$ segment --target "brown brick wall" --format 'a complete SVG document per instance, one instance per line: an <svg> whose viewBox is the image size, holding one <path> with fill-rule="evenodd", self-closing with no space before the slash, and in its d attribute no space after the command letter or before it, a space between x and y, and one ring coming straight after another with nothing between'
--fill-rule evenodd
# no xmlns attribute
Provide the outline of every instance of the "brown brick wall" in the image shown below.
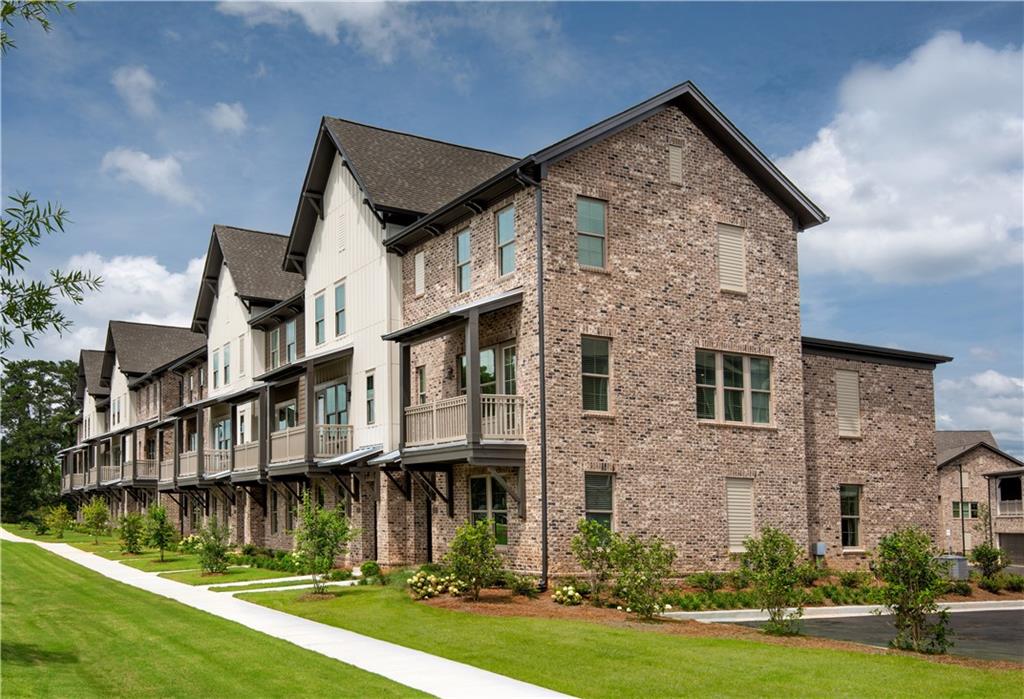
<svg viewBox="0 0 1024 699"><path fill-rule="evenodd" d="M999 515L995 482L988 483L983 474L1006 471L1018 467L1016 463L984 448L976 448L955 461L947 464L939 471L939 493L937 541L942 550L956 552L964 550L960 519L953 517L952 502L959 501L979 503L979 518L965 518L963 533L967 534L967 552L978 543L989 540L987 513L991 513L992 533L1024 533L1024 517ZM962 466L964 477L963 493L961 498L959 471L958 466Z"/></svg>

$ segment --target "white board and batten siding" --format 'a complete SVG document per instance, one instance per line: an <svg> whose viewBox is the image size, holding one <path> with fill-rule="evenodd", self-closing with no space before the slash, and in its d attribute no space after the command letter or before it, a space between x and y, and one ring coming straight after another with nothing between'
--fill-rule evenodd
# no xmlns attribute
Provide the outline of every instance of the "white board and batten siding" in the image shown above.
<svg viewBox="0 0 1024 699"><path fill-rule="evenodd" d="M208 325L207 348L207 371L206 384L211 398L232 393L252 385L257 368L253 355L261 340L254 341L254 332L248 324L249 313L237 294L237 290L229 268L222 264L219 276L216 295L212 304ZM256 402L252 401L238 405L238 420L248 425L255 424ZM230 381L224 382L223 377L224 358L223 351L224 345L230 345ZM218 388L213 388L213 357L215 350L219 356L221 377ZM208 416L205 423L207 431L207 444L212 444L213 426Z"/></svg>
<svg viewBox="0 0 1024 699"><path fill-rule="evenodd" d="M745 552L745 541L754 534L753 478L726 478L726 502L728 533L728 544L730 552Z"/></svg>
<svg viewBox="0 0 1024 699"><path fill-rule="evenodd" d="M739 227L720 223L717 227L717 249L719 284L722 291L745 293L747 289L746 278L747 274L746 265L746 254L745 233L744 229Z"/></svg>
<svg viewBox="0 0 1024 699"><path fill-rule="evenodd" d="M306 357L313 357L352 347L349 419L353 427L354 447L382 444L386 450L397 446L397 395L390 390L398 363L398 350L380 337L400 326L400 258L387 254L383 246L384 228L364 200L364 196L351 172L336 154L323 198L324 219L317 219L306 256L305 311ZM345 332L339 336L335 331L335 288L340 282L345 284ZM324 297L325 340L316 344L314 298L322 293ZM366 378L371 372L374 377L376 420L367 425Z"/></svg>
<svg viewBox="0 0 1024 699"><path fill-rule="evenodd" d="M861 437L861 429L859 377L857 371L844 370L837 370L835 379L836 385L836 393L838 432L840 437Z"/></svg>

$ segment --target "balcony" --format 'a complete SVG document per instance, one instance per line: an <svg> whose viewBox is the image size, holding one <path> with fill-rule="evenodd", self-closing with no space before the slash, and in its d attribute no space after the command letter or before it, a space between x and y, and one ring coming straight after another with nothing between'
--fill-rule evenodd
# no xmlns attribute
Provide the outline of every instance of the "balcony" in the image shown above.
<svg viewBox="0 0 1024 699"><path fill-rule="evenodd" d="M159 481L164 482L169 482L173 481L174 475L174 460L172 456L171 458L166 458L160 461L159 466Z"/></svg>
<svg viewBox="0 0 1024 699"><path fill-rule="evenodd" d="M72 473L70 477L71 478L70 483L72 488L80 488L84 486L85 480L85 474L80 472L78 473Z"/></svg>
<svg viewBox="0 0 1024 699"><path fill-rule="evenodd" d="M254 441L243 444L234 447L235 459L234 472L257 470L258 466L259 451L258 443Z"/></svg>
<svg viewBox="0 0 1024 699"><path fill-rule="evenodd" d="M271 433L270 438L270 454L269 459L271 463L285 463L305 459L305 425L297 425L290 428Z"/></svg>
<svg viewBox="0 0 1024 699"><path fill-rule="evenodd" d="M466 442L468 430L468 404L466 395L408 407L405 412L406 426L406 447L413 447L462 442ZM487 441L519 441L523 439L524 402L522 396L486 394L480 397L481 427L481 439Z"/></svg>
<svg viewBox="0 0 1024 699"><path fill-rule="evenodd" d="M135 477L138 479L155 480L158 476L158 462L154 459L136 459L135 464Z"/></svg>
<svg viewBox="0 0 1024 699"><path fill-rule="evenodd" d="M63 474L61 481L61 492L66 492L70 490L71 486L71 474Z"/></svg>
<svg viewBox="0 0 1024 699"><path fill-rule="evenodd" d="M1024 515L1024 500L999 500L998 503L997 516L1014 516L1018 517Z"/></svg>
<svg viewBox="0 0 1024 699"><path fill-rule="evenodd" d="M231 470L230 457L230 450L226 449L209 449L204 451L204 475L209 475L227 472Z"/></svg>
<svg viewBox="0 0 1024 699"><path fill-rule="evenodd" d="M179 456L179 460L178 477L195 477L198 472L198 456L197 451L182 452Z"/></svg>
<svg viewBox="0 0 1024 699"><path fill-rule="evenodd" d="M100 468L100 482L103 483L115 482L121 480L121 465L102 464Z"/></svg>
<svg viewBox="0 0 1024 699"><path fill-rule="evenodd" d="M353 450L352 426L347 424L316 424L314 437L315 443L314 449L316 458L328 458L345 454Z"/></svg>

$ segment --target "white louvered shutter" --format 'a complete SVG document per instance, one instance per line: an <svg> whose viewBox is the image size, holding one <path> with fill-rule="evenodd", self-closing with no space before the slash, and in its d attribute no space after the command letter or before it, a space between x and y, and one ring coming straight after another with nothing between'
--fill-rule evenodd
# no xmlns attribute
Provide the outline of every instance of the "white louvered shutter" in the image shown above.
<svg viewBox="0 0 1024 699"><path fill-rule="evenodd" d="M753 507L753 480L742 478L726 478L728 531L728 543L730 551L744 551L744 542L754 534Z"/></svg>
<svg viewBox="0 0 1024 699"><path fill-rule="evenodd" d="M723 224L718 224L718 267L720 286L721 290L746 292L746 271L744 229Z"/></svg>
<svg viewBox="0 0 1024 699"><path fill-rule="evenodd" d="M425 289L425 252L418 252L414 258L415 294L419 295L423 293Z"/></svg>
<svg viewBox="0 0 1024 699"><path fill-rule="evenodd" d="M682 184L683 180L682 167L682 147L678 145L669 145L669 181L674 184Z"/></svg>
<svg viewBox="0 0 1024 699"><path fill-rule="evenodd" d="M336 238L337 248L339 252L344 251L346 243L345 236L345 216L342 208L338 207L334 213L336 232Z"/></svg>
<svg viewBox="0 0 1024 699"><path fill-rule="evenodd" d="M857 371L837 370L836 375L836 388L838 426L839 436L860 437L860 412L859 389L859 377Z"/></svg>

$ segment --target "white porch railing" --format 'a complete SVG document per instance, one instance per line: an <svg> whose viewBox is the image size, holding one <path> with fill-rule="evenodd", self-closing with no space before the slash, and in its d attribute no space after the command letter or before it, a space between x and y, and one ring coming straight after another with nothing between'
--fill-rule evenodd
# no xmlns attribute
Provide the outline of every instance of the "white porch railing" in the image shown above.
<svg viewBox="0 0 1024 699"><path fill-rule="evenodd" d="M522 396L514 395L489 394L481 396L481 430L483 439L492 440L520 440L523 436L523 430L524 400Z"/></svg>
<svg viewBox="0 0 1024 699"><path fill-rule="evenodd" d="M258 454L259 456L258 442L254 441L238 445L234 447L235 455L235 471L244 471L255 470L258 466Z"/></svg>
<svg viewBox="0 0 1024 699"><path fill-rule="evenodd" d="M179 463L178 476L195 476L197 472L197 464L198 460L196 451L179 453Z"/></svg>
<svg viewBox="0 0 1024 699"><path fill-rule="evenodd" d="M998 503L998 516L1019 516L1024 515L1024 500L1000 500Z"/></svg>
<svg viewBox="0 0 1024 699"><path fill-rule="evenodd" d="M345 424L316 424L315 429L315 457L320 458L326 458L352 452L352 426Z"/></svg>
<svg viewBox="0 0 1024 699"><path fill-rule="evenodd" d="M305 455L305 425L297 425L290 428L271 433L270 438L270 462L279 463L303 459Z"/></svg>
<svg viewBox="0 0 1024 699"><path fill-rule="evenodd" d="M174 474L174 460L172 456L171 458L166 458L160 461L160 466L159 481L169 481L173 480Z"/></svg>
<svg viewBox="0 0 1024 699"><path fill-rule="evenodd" d="M71 473L71 488L79 488L83 486L85 481L85 474L80 472L78 473Z"/></svg>
<svg viewBox="0 0 1024 699"><path fill-rule="evenodd" d="M460 396L408 407L405 412L406 426L405 442L407 446L414 446L465 441L468 429L467 396ZM523 435L524 401L521 396L487 394L481 396L481 438L489 440L521 440Z"/></svg>
<svg viewBox="0 0 1024 699"><path fill-rule="evenodd" d="M212 449L210 450L205 450L204 470L204 474L213 474L225 472L230 470L230 451L226 449Z"/></svg>
<svg viewBox="0 0 1024 699"><path fill-rule="evenodd" d="M121 480L121 468L119 465L115 466L108 463L101 466L100 481L104 483L109 482Z"/></svg>
<svg viewBox="0 0 1024 699"><path fill-rule="evenodd" d="M158 475L157 461L154 459L136 459L135 464L136 474L136 478L143 479L155 479Z"/></svg>

